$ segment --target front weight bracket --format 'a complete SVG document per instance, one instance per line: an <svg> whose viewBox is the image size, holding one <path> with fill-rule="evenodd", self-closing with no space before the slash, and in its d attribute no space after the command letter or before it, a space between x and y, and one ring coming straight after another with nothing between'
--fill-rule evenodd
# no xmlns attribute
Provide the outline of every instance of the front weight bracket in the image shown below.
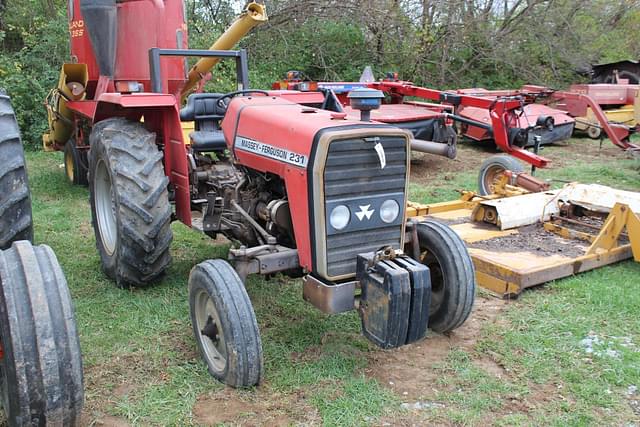
<svg viewBox="0 0 640 427"><path fill-rule="evenodd" d="M388 251L358 255L356 278L359 282L362 290L359 308L362 323L363 335L382 348L395 348L418 340L424 337L427 331L431 290L429 268L404 255L397 255Z"/></svg>

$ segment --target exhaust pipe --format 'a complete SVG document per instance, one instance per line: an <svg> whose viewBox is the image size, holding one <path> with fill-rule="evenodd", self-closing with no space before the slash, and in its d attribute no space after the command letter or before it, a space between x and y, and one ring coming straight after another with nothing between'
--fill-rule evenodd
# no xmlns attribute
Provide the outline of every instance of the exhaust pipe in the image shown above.
<svg viewBox="0 0 640 427"><path fill-rule="evenodd" d="M81 12L89 35L98 67L101 75L113 78L115 69L117 34L117 17L116 0L80 0L80 6Z"/></svg>
<svg viewBox="0 0 640 427"><path fill-rule="evenodd" d="M441 143L430 141L415 139L411 139L411 149L414 151L437 155L449 158L450 159L454 159L457 154L457 150L455 145L451 145L446 143Z"/></svg>
<svg viewBox="0 0 640 427"><path fill-rule="evenodd" d="M246 9L218 39L212 45L208 50L229 50L254 27L263 23L268 20L264 5L254 2L250 2L246 7ZM182 100L186 99L190 92L207 72L211 70L220 60L220 58L212 58L201 58L189 71L187 80L184 86L181 90L181 96Z"/></svg>

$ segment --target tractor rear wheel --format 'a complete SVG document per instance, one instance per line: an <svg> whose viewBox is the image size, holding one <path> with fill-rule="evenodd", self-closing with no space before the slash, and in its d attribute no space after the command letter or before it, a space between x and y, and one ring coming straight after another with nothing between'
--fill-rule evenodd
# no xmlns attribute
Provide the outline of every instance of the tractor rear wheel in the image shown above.
<svg viewBox="0 0 640 427"><path fill-rule="evenodd" d="M432 291L429 315L429 328L440 333L452 331L462 325L466 320L471 312L474 303L476 283L473 263L463 241L450 227L435 221L428 221L419 222L417 231L421 255L419 261L426 265L430 270Z"/></svg>
<svg viewBox="0 0 640 427"><path fill-rule="evenodd" d="M211 375L220 381L232 387L248 387L259 384L263 367L262 347L256 317L247 293L239 276L229 263L220 259L204 261L192 269L189 279L189 299L192 324L198 347Z"/></svg>
<svg viewBox="0 0 640 427"><path fill-rule="evenodd" d="M506 170L516 173L520 173L524 171L522 164L514 158L508 155L501 154L487 158L481 165L478 177L478 193L484 196L494 194L495 190L494 187Z"/></svg>
<svg viewBox="0 0 640 427"><path fill-rule="evenodd" d="M75 139L71 138L65 145L64 152L64 158L65 172L68 179L73 185L88 185L88 180L87 176L88 170L88 158L86 150L79 150L76 145Z"/></svg>
<svg viewBox="0 0 640 427"><path fill-rule="evenodd" d="M33 246L27 241L14 242L10 249L0 252L0 387L3 407L10 426L79 425L83 399L83 379L81 355L71 299L64 275L52 250L47 245Z"/></svg>
<svg viewBox="0 0 640 427"><path fill-rule="evenodd" d="M169 250L172 239L172 232L170 227L172 210L168 198L168 179L165 175L162 161L163 157L155 142L155 135L145 129L141 123L113 117L100 122L93 128L90 138L89 169L89 182L92 222L103 269L120 287L148 285L163 274L171 261Z"/></svg>
<svg viewBox="0 0 640 427"><path fill-rule="evenodd" d="M0 250L7 248L16 240L32 240L33 234L31 202L23 147L21 141L19 128L8 96L0 92Z"/></svg>

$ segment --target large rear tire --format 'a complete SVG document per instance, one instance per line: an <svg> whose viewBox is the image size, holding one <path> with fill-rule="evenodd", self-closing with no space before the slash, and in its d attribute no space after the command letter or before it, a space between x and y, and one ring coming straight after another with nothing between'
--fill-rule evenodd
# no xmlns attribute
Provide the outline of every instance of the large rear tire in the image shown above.
<svg viewBox="0 0 640 427"><path fill-rule="evenodd" d="M29 242L22 241L13 243L11 248L0 252L0 334L2 353L0 365L0 378L3 407L10 426L40 426L49 425L70 426L79 425L83 400L83 380L81 356L72 303L64 275L52 250L46 245L32 246Z"/></svg>
<svg viewBox="0 0 640 427"><path fill-rule="evenodd" d="M141 123L118 118L101 121L93 128L90 139L89 169L90 195L92 222L103 269L120 287L135 286L145 286L157 279L164 273L171 260L169 249L172 239L172 232L170 227L172 210L168 198L168 179L165 175L162 161L163 157L155 142L155 134L147 131Z"/></svg>
<svg viewBox="0 0 640 427"><path fill-rule="evenodd" d="M192 324L196 340L201 354L212 376L222 382L233 387L249 387L259 383L263 367L262 347L257 323L254 311L241 279L228 262L220 259L215 259L200 263L192 269L189 280L189 299Z"/></svg>
<svg viewBox="0 0 640 427"><path fill-rule="evenodd" d="M16 240L33 240L33 233L31 202L24 153L19 129L9 97L0 92L0 250L8 248Z"/></svg>
<svg viewBox="0 0 640 427"><path fill-rule="evenodd" d="M78 150L74 137L65 144L64 153L64 157L65 173L69 182L75 185L88 185L88 161L87 150Z"/></svg>
<svg viewBox="0 0 640 427"><path fill-rule="evenodd" d="M428 221L419 222L417 231L421 255L419 261L430 268L432 290L429 319L429 328L440 333L445 333L460 327L466 320L471 312L474 303L476 283L473 263L462 239L448 226L435 221Z"/></svg>
<svg viewBox="0 0 640 427"><path fill-rule="evenodd" d="M480 195L486 196L494 193L494 185L499 180L503 173L507 170L517 173L525 172L521 163L517 160L509 155L502 154L488 157L481 165L478 177L478 191Z"/></svg>

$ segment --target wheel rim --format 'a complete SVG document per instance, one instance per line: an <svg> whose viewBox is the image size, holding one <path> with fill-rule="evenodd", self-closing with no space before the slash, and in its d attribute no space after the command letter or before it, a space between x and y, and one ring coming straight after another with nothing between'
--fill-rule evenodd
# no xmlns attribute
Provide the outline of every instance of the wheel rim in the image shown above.
<svg viewBox="0 0 640 427"><path fill-rule="evenodd" d="M506 170L502 166L498 165L492 165L486 170L483 181L487 194L494 194L496 186Z"/></svg>
<svg viewBox="0 0 640 427"><path fill-rule="evenodd" d="M217 372L223 372L227 362L226 344L224 338L224 332L221 326L220 318L215 306L215 303L209 294L204 289L199 289L195 297L195 310L196 324L198 332L198 339L201 344L205 358Z"/></svg>
<svg viewBox="0 0 640 427"><path fill-rule="evenodd" d="M429 312L432 314L438 311L442 305L445 294L445 285L444 276L440 265L434 255L426 251L421 254L421 262L430 269L431 285L431 298Z"/></svg>
<svg viewBox="0 0 640 427"><path fill-rule="evenodd" d="M74 180L74 167L73 156L71 152L70 151L72 150L65 150L64 157L65 171L69 181L73 182Z"/></svg>
<svg viewBox="0 0 640 427"><path fill-rule="evenodd" d="M112 189L111 177L104 161L100 160L96 166L95 189L95 202L98 227L102 244L108 255L114 255L117 237L117 227L115 211L115 202Z"/></svg>

